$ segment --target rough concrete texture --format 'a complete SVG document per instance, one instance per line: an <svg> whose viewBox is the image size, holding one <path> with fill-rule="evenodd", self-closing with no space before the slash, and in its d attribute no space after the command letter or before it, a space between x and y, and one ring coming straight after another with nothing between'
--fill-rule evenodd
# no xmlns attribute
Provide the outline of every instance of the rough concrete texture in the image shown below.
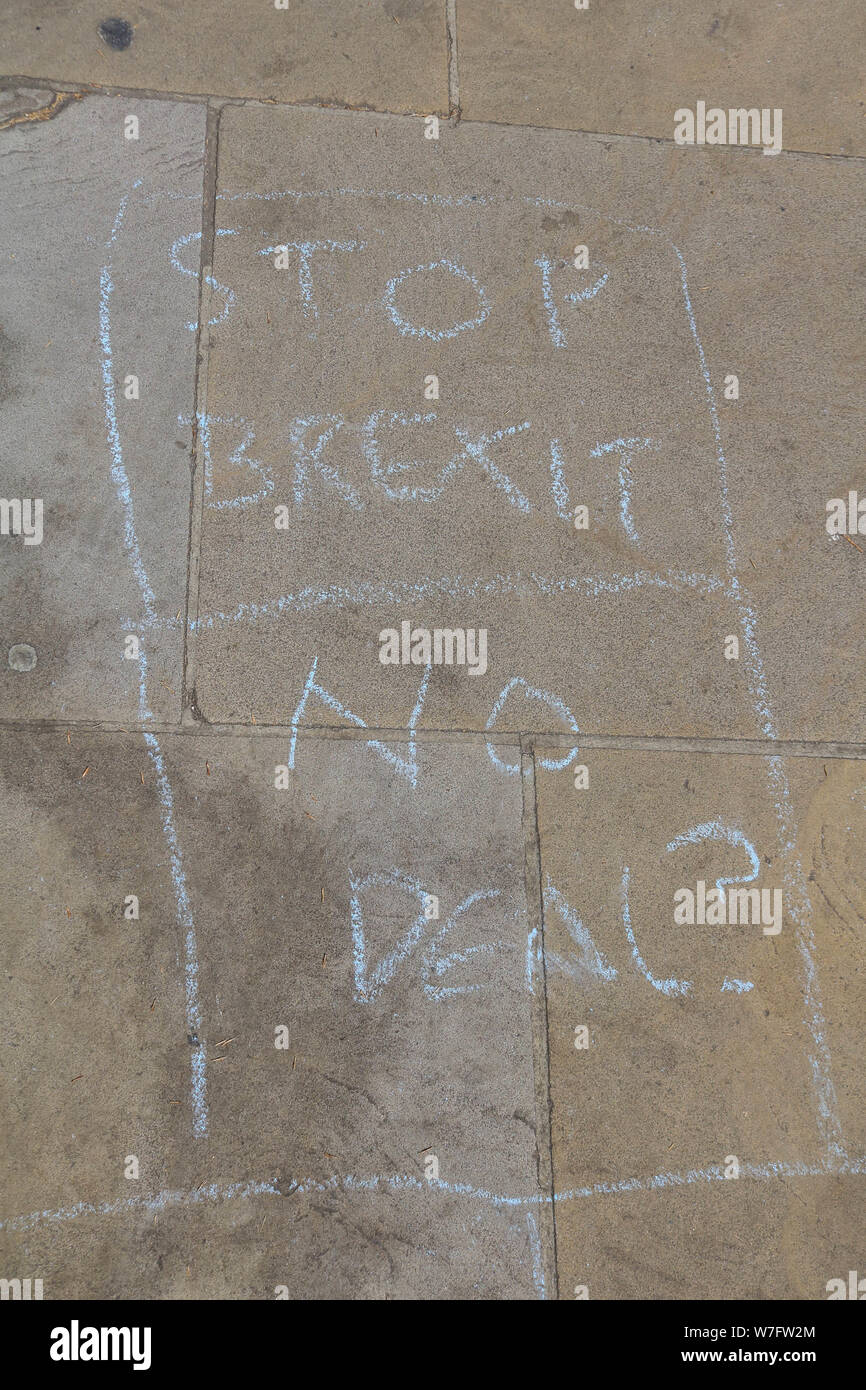
<svg viewBox="0 0 866 1390"><path fill-rule="evenodd" d="M286 0L279 8L270 0L252 5L229 0L170 0L125 6L123 17L107 14L103 0L84 0L73 7L52 7L48 15L40 0L4 5L4 65L9 72L79 84L254 98L279 102L298 101L421 112L448 111L448 71L445 6L437 0L348 0L322 5L313 0Z"/></svg>
<svg viewBox="0 0 866 1390"><path fill-rule="evenodd" d="M866 961L862 947L862 873L858 866L864 781L862 764L795 759L782 771L777 759L600 751L585 753L589 786L579 790L560 773L540 772L538 798L542 861L552 1108L553 1172L557 1192L575 1194L556 1209L560 1286L588 1285L590 1297L815 1298L864 1239L863 1216L818 1215L829 1193L831 1207L844 1209L862 1178L864 1092L851 1049L866 1007ZM779 891L780 917L712 925L676 923L674 894L699 882L736 889ZM731 1156L740 1162L737 1194L722 1191ZM751 1192L753 1182L770 1186L774 1173L781 1179L769 1204ZM745 1229L753 1262L747 1275L740 1262ZM787 838L792 820L801 827L793 844ZM574 1031L585 1025L587 1046Z"/></svg>
<svg viewBox="0 0 866 1390"><path fill-rule="evenodd" d="M0 708L7 717L136 720L140 709L140 664L124 658L126 634L136 634L139 616L168 623L149 638L146 700L154 717L179 718L190 498L190 423L194 398L197 262L206 118L201 107L149 101L90 99L71 100L48 120L22 119L2 131L5 193L2 205L2 322L4 498L43 499L42 543L30 544L22 537L3 537L4 581L0 598L3 638ZM4 93L1 122L50 108L52 94L18 88ZM23 642L36 650L37 665L27 674L9 669L7 648ZM126 114L138 115L138 139L125 139ZM192 252L194 271L179 268Z"/></svg>
<svg viewBox="0 0 866 1390"><path fill-rule="evenodd" d="M782 108L785 149L861 155L866 153L862 67L859 59L866 37L863 6L851 3L817 9L809 0L735 0L723 7L677 0L664 6L635 5L628 0L589 0L580 10L568 0L523 0L496 8L486 0L459 0L460 100L465 118L672 139L675 111L705 100L707 107Z"/></svg>
<svg viewBox="0 0 866 1390"><path fill-rule="evenodd" d="M862 458L862 115L851 73L861 6L641 12L640 7L340 2L326 6L152 5L113 16L93 7L6 6L0 137L3 164L0 531L0 952L5 973L0 1277L42 1277L47 1298L824 1299L829 1279L863 1267L866 1085L863 1079L866 763L860 623L865 536L827 534L827 502L866 489ZM784 152L674 146L672 110L698 101L784 107ZM487 633L486 663L411 661L382 665L379 634L402 624ZM699 890L754 893L763 921L678 922L675 894ZM43 502L41 542L21 534L34 498Z"/></svg>
<svg viewBox="0 0 866 1390"><path fill-rule="evenodd" d="M439 743L415 750L413 781L395 771L391 749L305 739L289 791L273 785L288 746L284 736L164 738L150 757L138 737L76 733L69 745L59 733L4 738L3 797L18 833L4 835L3 919L4 966L14 1005L8 1032L6 1165L29 1153L14 1187L20 1213L52 1212L2 1232L6 1265L36 1260L54 1297L269 1297L281 1282L296 1296L529 1297L543 1278L537 1147L546 1140L546 1115L536 1116L520 781L500 772L486 755ZM229 1242L210 1262L212 1212L175 1212L194 1197L150 1203L142 1196L256 1182L255 1209L216 1217ZM140 1160L139 1181L123 1176L128 1154ZM127 895L138 897L138 920L125 918ZM425 1176L428 1155L438 1162L438 1177ZM519 1199L513 1208L492 1201L502 1195Z"/></svg>
<svg viewBox="0 0 866 1390"><path fill-rule="evenodd" d="M211 478L206 477L195 677L200 710L211 721L290 721L314 660L319 684L371 726L404 727L416 702L423 668L380 665L378 633L401 624L487 629L487 673L432 672L418 727L485 729L506 685L517 676L565 704L581 730L603 733L862 738L862 709L848 663L858 553L824 531L825 500L856 485L860 465L850 424L863 421L863 400L849 367L863 310L854 222L865 192L860 169L816 158L688 151L638 142L461 124L429 142L419 120L229 107L221 117L214 267L207 383ZM846 286L823 361L808 358L825 304L829 263ZM561 728L562 712L539 698L517 715L511 700L496 717L500 728ZM792 295L791 241L813 245ZM344 722L341 711L310 701L304 722ZM740 401L723 400L728 368L740 375ZM778 454L779 488L766 486L768 453ZM724 659L729 633L743 644L739 663ZM744 297L761 330L739 329ZM589 270L573 268L573 247L589 247ZM575 505L589 508L588 530L574 530ZM438 376L439 400L424 398L428 374ZM276 505L288 509L286 529L275 528Z"/></svg>

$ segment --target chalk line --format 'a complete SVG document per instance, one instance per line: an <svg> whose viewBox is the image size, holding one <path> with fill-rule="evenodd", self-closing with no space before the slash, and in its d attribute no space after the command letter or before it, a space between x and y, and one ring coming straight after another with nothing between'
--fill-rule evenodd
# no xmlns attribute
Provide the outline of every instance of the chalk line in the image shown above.
<svg viewBox="0 0 866 1390"><path fill-rule="evenodd" d="M649 1176L593 1183L556 1193L504 1194L467 1183L449 1182L441 1178L428 1180L407 1174L361 1176L335 1174L325 1178L251 1180L224 1185L213 1184L188 1190L164 1189L150 1196L121 1198L101 1203L80 1202L70 1207L32 1212L0 1220L0 1231L21 1232L69 1222L83 1216L112 1216L132 1213L153 1214L173 1206L191 1206L268 1196L287 1198L341 1191L353 1194L396 1195L406 1194L458 1196L497 1208L526 1209L602 1196L620 1196L635 1192L661 1191L705 1184L795 1178L858 1176L866 1174L866 1155L856 1159L829 1159L812 1164L794 1161L756 1163L740 1162L739 1179L727 1178L722 1164L682 1171L664 1171Z"/></svg>
<svg viewBox="0 0 866 1390"><path fill-rule="evenodd" d="M559 697L551 693L529 685L523 677L517 676L511 678L495 700L485 727L485 732L491 732L512 690L521 689L527 699L532 699L547 705L551 709L567 724L576 736L580 732L574 715ZM578 756L579 748L575 746L561 759L539 758L539 764L546 769L555 771L564 769ZM492 762L499 770L511 775L520 775L520 764L505 764L498 757L491 741L487 739L486 744L487 753Z"/></svg>
<svg viewBox="0 0 866 1390"><path fill-rule="evenodd" d="M208 1121L206 1098L205 1047L198 1039L201 1027L198 987L198 962L195 931L180 848L175 826L173 797L158 739L154 733L144 729L144 740L155 769L162 812L163 831L168 845L178 922L184 932L186 1021L189 1035L195 1040L191 1056L191 1089L194 1135L207 1135ZM147 619L153 625L155 617L155 599L142 558L136 532L134 509L129 481L124 462L116 411L116 394L111 336L110 300L114 289L112 278L112 259L110 255L100 274L99 322L102 353L101 376L107 437L112 460L111 475L124 518L124 543L140 593ZM139 721L145 725L154 719L147 698L147 669L146 656L142 645L139 657ZM125 194L121 202L105 249L111 253L121 228L130 194ZM132 192L142 184L140 179L132 185Z"/></svg>
<svg viewBox="0 0 866 1390"><path fill-rule="evenodd" d="M709 839L716 840L723 840L735 847L740 847L745 850L750 860L751 874L740 878L721 877L716 880L716 888L720 896L720 903L725 904L725 886L752 882L758 877L760 870L760 860L755 848L740 829L717 820L695 826L677 836L666 845L666 852L672 852L687 844L697 844Z"/></svg>
<svg viewBox="0 0 866 1390"><path fill-rule="evenodd" d="M630 871L629 866L624 866L622 875L621 896L621 908L624 928L631 948L634 961L639 971L654 988L669 997L683 996L689 993L693 986L693 982L671 977L664 979L659 979L653 976L641 955L638 947L631 922L629 902L629 891Z"/></svg>
<svg viewBox="0 0 866 1390"><path fill-rule="evenodd" d="M189 1206L207 1202L219 1202L261 1195L281 1195L275 1183L252 1181L221 1186L216 1184L189 1190L164 1189L150 1196L121 1198L101 1203L80 1202L69 1207L33 1213L0 1221L0 1228L11 1232L32 1230L44 1225L69 1222L85 1215L119 1215L128 1212L156 1213L172 1206Z"/></svg>
<svg viewBox="0 0 866 1390"><path fill-rule="evenodd" d="M409 735L408 746L408 757L403 758L380 739L369 739L366 744L395 769L399 775L404 776L413 788L417 785L418 769L417 746L417 725L425 702L432 666L429 662L425 667L416 701L407 725ZM318 659L316 654L301 696L292 718L288 765L288 769L294 769L298 733L309 697L313 694L326 706L356 727L367 728L366 721L346 707L337 697L315 681Z"/></svg>
<svg viewBox="0 0 866 1390"><path fill-rule="evenodd" d="M811 907L804 873L796 848L795 818L782 758L774 757L769 760L769 781L778 823L790 913L797 926L796 940L802 963L806 1021L812 1037L811 1065L818 1116L818 1127L830 1155L842 1158L845 1152L834 1087L830 1073L831 1060L822 1001L818 985L814 934L811 922ZM697 350L716 445L722 518L730 595L738 614L743 633L748 677L759 726L766 737L775 740L779 737L770 708L765 672L755 636L756 618L740 586L733 537L733 517L729 499L727 465L713 386L689 294L685 261L679 249L671 242L680 266L682 293L692 336Z"/></svg>
<svg viewBox="0 0 866 1390"><path fill-rule="evenodd" d="M543 1263L542 1245L536 1221L532 1212L526 1211L526 1218L527 1227L532 1255L532 1268L533 1282L539 1298L543 1300L546 1296L546 1290Z"/></svg>
<svg viewBox="0 0 866 1390"><path fill-rule="evenodd" d="M547 597L573 592L582 592L591 597L628 593L646 587L681 593L691 590L706 595L718 593L728 597L725 581L719 577L697 573L667 571L664 575L646 571L608 575L547 576L518 573L466 580L459 576L424 577L418 580L392 583L364 582L353 585L333 585L321 590L310 586L293 593L277 596L260 603L242 603L229 613L211 612L189 622L190 630L210 629L225 624L275 618L286 612L314 610L319 607L371 606L409 603L439 596L457 599L539 594ZM180 620L168 619L155 621L151 626L160 628L174 626Z"/></svg>

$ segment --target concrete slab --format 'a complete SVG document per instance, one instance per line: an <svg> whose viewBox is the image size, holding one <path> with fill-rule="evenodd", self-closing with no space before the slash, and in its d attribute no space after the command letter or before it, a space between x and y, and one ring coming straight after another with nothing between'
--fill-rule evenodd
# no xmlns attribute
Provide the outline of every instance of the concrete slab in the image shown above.
<svg viewBox="0 0 866 1390"><path fill-rule="evenodd" d="M8 984L2 1088L0 1274L43 1279L46 1299L821 1298L863 1260L866 1144L864 893L866 761L862 703L862 534L827 534L827 503L863 494L861 205L864 108L853 66L864 19L851 0L820 16L804 2L646 15L630 6L392 0L249 6L160 1L110 18L88 0L61 16L28 1L6 20L0 122L4 173L0 386L6 459L0 485L0 955ZM782 108L784 152L673 145L673 113L696 103ZM766 915L727 926L675 920L676 901L719 889ZM411 646L383 665L380 634L407 624ZM434 660L443 629L455 661Z"/></svg>
<svg viewBox="0 0 866 1390"><path fill-rule="evenodd" d="M588 1288L590 1299L698 1300L703 1299L764 1301L793 1299L813 1302L828 1298L828 1280L842 1278L848 1285L848 1271L862 1264L862 1223L859 1219L863 1177L786 1176L765 1182L721 1182L713 1186L644 1191L569 1201L556 1205L561 1298L574 1297L576 1288Z"/></svg>
<svg viewBox="0 0 866 1390"><path fill-rule="evenodd" d="M709 153L699 156L699 188L679 160L672 159L666 191L674 204L690 198L689 236L707 247L713 237L715 252L689 260L705 354L718 382L730 372L738 375L739 400L727 401L718 394L742 611L758 652L749 678L756 693L761 734L785 738L863 740L866 729L858 688L861 651L858 615L862 605L866 541L859 535L834 538L827 533L828 503L853 491L866 496L866 477L856 443L866 424L859 328L865 309L855 209L866 199L866 172L862 163L800 156L774 159L739 152L723 154L719 164ZM808 248L795 272L796 246Z"/></svg>
<svg viewBox="0 0 866 1390"><path fill-rule="evenodd" d="M862 84L857 59L866 39L862 6L851 0L817 12L807 0L778 4L735 0L722 11L681 1L651 10L619 0L604 4L591 0L581 8L559 0L521 0L504 8L485 0L460 0L458 15L460 102L466 118L673 139L675 111L703 100L708 107L782 108L785 149L852 154L866 154Z"/></svg>
<svg viewBox="0 0 866 1390"><path fill-rule="evenodd" d="M124 1179L125 1156L137 1155L144 1173L163 1172L166 1152L188 1144L190 1132L189 1067L180 948L155 769L141 738L75 733L2 734L4 805L2 832L2 949L7 998L3 1078L5 1217L30 1210L58 1209L127 1198L141 1185ZM137 919L125 914L136 910L128 895L138 898Z"/></svg>
<svg viewBox="0 0 866 1390"><path fill-rule="evenodd" d="M22 89L4 93L2 141L6 192L2 212L4 435L3 498L42 503L42 534L1 536L4 576L1 601L0 711L6 717L135 720L149 710L157 717L179 719L189 517L191 429L178 421L193 414L198 259L205 124L204 109L182 104L90 96L65 102ZM24 644L36 652L36 664L9 662L9 649ZM125 659L128 635L138 636L145 659ZM175 623L144 640L143 618ZM183 269L172 265L173 246L192 259ZM138 121L138 139L125 139L128 116Z"/></svg>
<svg viewBox="0 0 866 1390"><path fill-rule="evenodd" d="M301 738L288 790L275 789L275 769L285 764L287 738L166 735L146 746L140 737L76 733L72 743L50 734L3 738L4 781L16 831L4 831L1 939L15 992L5 1159L3 1267L38 1266L48 1297L272 1297L280 1284L294 1297L534 1297L553 1281L552 1244L544 1242L550 1204L539 1206L539 1146L546 1147L545 1116L536 1117L532 995L528 978L521 784L459 746L418 746L414 784L381 746ZM140 920L122 917L126 893L139 896ZM138 1181L123 1177L129 1154L141 1161Z"/></svg>
<svg viewBox="0 0 866 1390"><path fill-rule="evenodd" d="M553 1163L561 1294L585 1283L590 1297L819 1298L866 1234L858 1195L866 1160L863 1084L853 1060L862 1042L866 958L852 928L856 910L841 895L853 896L862 810L863 765L787 759L595 751L584 753L589 785L578 791L563 773L537 773L551 1077ZM772 909L777 889L779 916L731 920L732 894L768 889L761 906ZM697 915L701 883L713 896L724 886L726 925L701 925ZM687 887L695 895L696 921L675 920L676 893ZM830 892L841 900L837 921L825 904ZM833 1217L815 1219L829 1194Z"/></svg>
<svg viewBox="0 0 866 1390"><path fill-rule="evenodd" d="M430 141L420 120L231 107L222 113L214 279L227 291L215 294L208 362L201 584L194 648L197 704L208 721L334 723L452 729L579 729L598 733L859 738L859 654L837 640L857 611L858 576L826 588L845 560L824 529L825 503L854 471L850 428L825 462L814 463L813 395L789 408L818 310L832 367L817 366L825 421L859 411L850 374L858 302L847 295L856 258L853 228L862 174L826 160L738 153L691 158L645 142L461 124ZM379 634L402 626L487 631L486 672L435 665L422 691L423 665L382 666ZM797 294L778 302L794 240L817 235L820 254L804 266ZM764 403L776 386L791 462L770 458ZM724 402L725 376L742 362L742 399ZM847 290L822 301L830 261ZM801 529L805 546L768 541ZM575 269L575 246L588 247L589 269ZM575 530L575 507L586 507L589 529ZM725 658L731 635L740 655Z"/></svg>
<svg viewBox="0 0 866 1390"><path fill-rule="evenodd" d="M104 4L91 0L47 15L37 0L30 0L5 16L5 69L12 73L81 84L286 101L304 100L338 105L383 107L400 111L448 111L447 40L444 0L343 0L325 7L308 0L240 7L231 0L159 0L154 4L131 3L111 28Z"/></svg>

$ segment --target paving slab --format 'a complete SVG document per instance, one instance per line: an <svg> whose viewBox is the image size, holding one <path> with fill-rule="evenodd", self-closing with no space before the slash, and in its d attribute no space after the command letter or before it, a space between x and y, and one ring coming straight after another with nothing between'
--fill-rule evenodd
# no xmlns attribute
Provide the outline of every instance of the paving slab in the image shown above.
<svg viewBox="0 0 866 1390"><path fill-rule="evenodd" d="M578 1289L589 1289L589 1299L696 1300L826 1300L829 1280L842 1278L848 1286L848 1271L862 1265L862 1176L786 1176L748 1184L743 1180L579 1199L557 1205L560 1297L575 1297Z"/></svg>
<svg viewBox="0 0 866 1390"><path fill-rule="evenodd" d="M23 505L22 526L30 516L29 534L2 534L0 714L12 718L95 719L180 718L191 465L191 418L194 411L195 336L205 123L204 109L185 104L91 96L66 102L35 90L11 89L3 94L2 143L6 192L2 212L3 499ZM175 622L145 639L141 620ZM129 635L139 642L139 656L127 659ZM192 263L172 265L184 253ZM13 648L30 649L16 660Z"/></svg>
<svg viewBox="0 0 866 1390"><path fill-rule="evenodd" d="M3 1267L32 1269L50 1297L273 1297L278 1284L295 1297L536 1297L554 1281L548 1195L539 1186L539 1149L546 1150L544 1111L537 1120L535 1058L545 1056L528 972L522 789L476 744L395 749L359 741L299 739L288 788L276 789L289 747L285 736L83 734L3 735L2 942L12 1002L5 1053L10 1122L4 1129ZM138 919L125 918L127 895L138 896ZM139 1178L124 1177L130 1155L139 1159Z"/></svg>
<svg viewBox="0 0 866 1390"><path fill-rule="evenodd" d="M866 1159L863 1082L854 1059L862 1047L866 961L862 946L863 762L813 760L591 750L582 754L589 784L579 791L566 774L540 769L537 777L544 911L544 963L549 1021L551 1114L560 1295L585 1284L591 1298L821 1298L827 1281L848 1267L864 1237L861 1192ZM760 890L762 916L746 918L732 895ZM722 923L712 915L720 884L725 896ZM685 921L686 888L694 895L694 918ZM700 892L709 904L700 920Z"/></svg>
<svg viewBox="0 0 866 1390"><path fill-rule="evenodd" d="M675 111L705 101L707 108L782 108L785 149L841 154L866 154L862 84L858 57L866 40L863 7L851 0L818 10L806 0L788 0L783 6L771 0L734 0L722 10L681 0L661 7L634 6L626 0L588 0L580 9L569 0L522 0L503 8L487 0L459 0L458 13L460 104L467 118L673 139Z"/></svg>
<svg viewBox="0 0 866 1390"><path fill-rule="evenodd" d="M857 551L826 534L826 501L857 475L851 423L863 417L851 367L859 321L855 216L863 196L860 167L806 156L712 153L681 162L670 146L462 122L427 140L421 120L249 107L221 113L219 177L203 444L201 580L193 634L197 706L209 721L351 725L397 728L570 730L691 736L860 738L859 656L850 637L861 590ZM423 632L487 633L485 667L427 662ZM401 648L399 665L382 664L382 632L404 630L423 637ZM741 398L725 401L725 377L741 369ZM791 257L806 238L815 251L792 274ZM821 324L822 354L813 354L815 323Z"/></svg>
<svg viewBox="0 0 866 1390"><path fill-rule="evenodd" d="M447 38L445 0L343 0L323 6L312 0L292 0L277 7L273 1L239 6L231 0L172 0L126 5L122 16L109 16L100 0L85 0L73 8L55 9L48 16L38 0L27 0L4 16L6 71L64 82L160 91L287 101L301 100L408 111L448 111Z"/></svg>
<svg viewBox="0 0 866 1390"><path fill-rule="evenodd" d="M863 536L831 536L827 530L829 500L866 495L866 474L856 448L866 416L858 322L864 311L854 208L866 197L863 162L780 156L783 162L732 152L719 165L704 157L701 188L709 198L694 201L691 231L699 240L715 228L716 254L698 273L697 290L706 307L702 315L704 351L720 375L737 374L740 399L719 403L743 615L754 636L757 655L751 674L762 734L790 738L863 740L866 727L856 689L861 651L857 615L862 605L865 554ZM801 273L793 271L793 246L809 245ZM682 166L676 165L667 191L679 202ZM736 236L718 235L725 227L737 227Z"/></svg>
<svg viewBox="0 0 866 1390"><path fill-rule="evenodd" d="M829 535L827 505L865 495L862 392L864 107L853 56L864 44L863 7L734 2L726 13L547 0L495 10L486 0L378 0L150 3L110 17L88 0L61 14L27 0L6 17L0 131L4 173L0 394L6 447L0 486L0 951L8 989L3 1034L0 1268L44 1282L46 1297L134 1299L820 1299L863 1260L866 1108L862 1036L866 1005L866 761L842 755L866 749L860 628L866 543L857 526ZM783 152L674 145L674 111L706 104L783 109ZM778 739L803 756L770 756Z"/></svg>

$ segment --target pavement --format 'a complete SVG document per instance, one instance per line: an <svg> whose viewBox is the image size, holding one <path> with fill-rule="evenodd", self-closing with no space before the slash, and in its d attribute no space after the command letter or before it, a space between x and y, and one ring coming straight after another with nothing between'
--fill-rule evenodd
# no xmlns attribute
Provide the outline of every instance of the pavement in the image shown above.
<svg viewBox="0 0 866 1390"><path fill-rule="evenodd" d="M5 977L0 1275L43 1280L45 1299L817 1299L863 1263L866 1091L860 1064L866 1015L866 727L860 623L866 543L856 525L830 535L827 504L866 489L862 450L864 111L856 53L866 27L858 4L629 5L477 0L294 0L290 7L181 0L107 14L92 0L59 11L28 0L3 6L0 376L3 440L0 624L0 947ZM783 112L782 149L674 142L674 112L700 103Z"/></svg>

